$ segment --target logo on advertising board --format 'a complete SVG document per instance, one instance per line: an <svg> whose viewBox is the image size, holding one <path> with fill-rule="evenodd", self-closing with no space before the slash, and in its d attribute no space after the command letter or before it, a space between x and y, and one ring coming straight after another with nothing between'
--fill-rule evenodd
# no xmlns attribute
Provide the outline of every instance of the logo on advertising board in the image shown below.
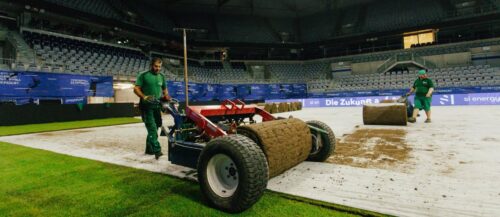
<svg viewBox="0 0 500 217"><path fill-rule="evenodd" d="M18 73L2 72L0 72L0 85L19 85L21 81L22 80L18 77Z"/></svg>
<svg viewBox="0 0 500 217"><path fill-rule="evenodd" d="M442 105L453 105L455 104L454 95L441 95L439 99L439 104Z"/></svg>
<svg viewBox="0 0 500 217"><path fill-rule="evenodd" d="M339 98L325 99L325 106L332 107L338 107L336 106L345 107L362 106L365 104L375 103L379 103L380 101L378 98L374 97L352 97L350 98Z"/></svg>
<svg viewBox="0 0 500 217"><path fill-rule="evenodd" d="M84 79L71 79L70 82L71 85L82 85L87 86L89 85L89 81Z"/></svg>
<svg viewBox="0 0 500 217"><path fill-rule="evenodd" d="M312 99L307 101L310 101L306 104L310 107L318 107L320 104L320 100L318 99Z"/></svg>

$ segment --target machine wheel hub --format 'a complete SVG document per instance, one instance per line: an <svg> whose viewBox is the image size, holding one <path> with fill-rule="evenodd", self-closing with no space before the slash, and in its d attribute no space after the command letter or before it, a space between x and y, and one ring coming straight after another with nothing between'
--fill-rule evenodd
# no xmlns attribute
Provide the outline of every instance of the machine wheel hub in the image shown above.
<svg viewBox="0 0 500 217"><path fill-rule="evenodd" d="M212 191L216 194L221 197L229 197L233 195L237 188L239 183L238 175L238 171L232 159L228 156L224 154L215 154L209 161L207 167L207 175L208 183Z"/></svg>

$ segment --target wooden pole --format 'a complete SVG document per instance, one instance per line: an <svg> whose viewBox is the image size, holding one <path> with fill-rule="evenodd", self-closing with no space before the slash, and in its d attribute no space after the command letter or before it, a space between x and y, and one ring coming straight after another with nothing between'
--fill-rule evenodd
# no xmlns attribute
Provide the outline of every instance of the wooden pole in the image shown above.
<svg viewBox="0 0 500 217"><path fill-rule="evenodd" d="M185 90L185 98L186 110L189 104L188 87L188 76L187 59L187 42L186 29L183 29L183 38L184 56L184 72Z"/></svg>
<svg viewBox="0 0 500 217"><path fill-rule="evenodd" d="M206 31L206 30L199 29L179 28L174 28L173 31L178 32L182 31L183 37L184 57L184 72L185 92L185 98L186 110L189 105L189 100L188 83L189 85L188 77L188 73L187 54L187 32Z"/></svg>

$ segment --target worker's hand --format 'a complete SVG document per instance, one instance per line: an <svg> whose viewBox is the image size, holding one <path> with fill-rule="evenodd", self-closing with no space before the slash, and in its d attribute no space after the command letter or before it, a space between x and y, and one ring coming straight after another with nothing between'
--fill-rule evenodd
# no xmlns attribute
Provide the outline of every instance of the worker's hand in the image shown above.
<svg viewBox="0 0 500 217"><path fill-rule="evenodd" d="M407 97L411 95L411 92L409 92L404 95L407 96Z"/></svg>
<svg viewBox="0 0 500 217"><path fill-rule="evenodd" d="M146 96L142 99L145 101L150 102L154 101L154 97L152 96Z"/></svg>
<svg viewBox="0 0 500 217"><path fill-rule="evenodd" d="M426 97L429 98L433 95L432 94L428 94L430 93L426 94Z"/></svg>
<svg viewBox="0 0 500 217"><path fill-rule="evenodd" d="M164 95L163 98L163 100L168 101L172 100L170 99L172 98L168 95Z"/></svg>

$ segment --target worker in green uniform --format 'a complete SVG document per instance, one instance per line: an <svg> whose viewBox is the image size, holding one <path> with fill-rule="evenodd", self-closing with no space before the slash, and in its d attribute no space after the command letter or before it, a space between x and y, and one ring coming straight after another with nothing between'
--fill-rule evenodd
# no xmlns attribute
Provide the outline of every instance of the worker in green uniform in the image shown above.
<svg viewBox="0 0 500 217"><path fill-rule="evenodd" d="M140 73L137 77L134 89L134 93L140 98L139 108L140 107L142 119L145 124L147 131L146 147L145 154L155 155L156 160L163 155L160 144L158 140L158 128L162 126L161 111L161 106L159 103L159 99L171 100L167 89L165 75L160 72L162 65L162 60L159 58L154 58L151 62L151 69L148 71Z"/></svg>
<svg viewBox="0 0 500 217"><path fill-rule="evenodd" d="M418 79L416 79L413 85L407 95L408 96L415 92L414 103L414 109L412 117L408 118L408 122L415 123L419 110L424 110L426 114L427 118L425 123L431 123L431 110L432 94L434 90L434 84L432 80L428 78L425 70L420 70L418 73Z"/></svg>

